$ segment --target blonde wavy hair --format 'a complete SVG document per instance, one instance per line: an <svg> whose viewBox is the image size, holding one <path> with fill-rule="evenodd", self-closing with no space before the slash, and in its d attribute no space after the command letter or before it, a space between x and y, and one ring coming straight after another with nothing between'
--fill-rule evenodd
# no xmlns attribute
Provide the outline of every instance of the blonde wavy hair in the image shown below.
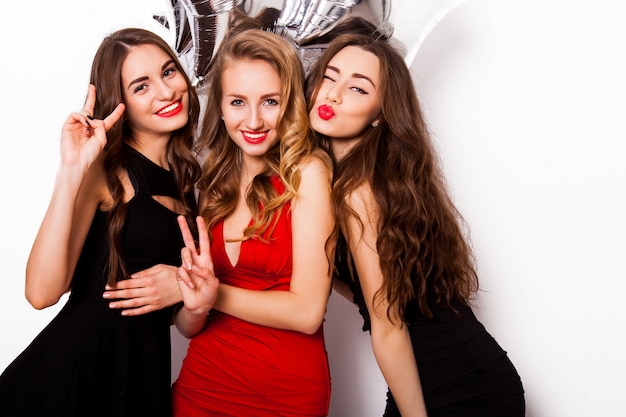
<svg viewBox="0 0 626 417"><path fill-rule="evenodd" d="M313 153L313 147L309 135L308 113L303 90L304 74L302 64L293 47L283 37L258 29L247 29L238 32L232 29L230 35L222 42L206 81L208 92L207 110L204 115L201 133L197 143L199 153L204 160L201 177L198 186L204 206L201 212L209 230L221 219L233 212L238 202L241 165L238 148L230 138L220 115L222 95L221 81L224 70L236 60L261 60L267 62L275 68L281 80L280 107L277 125L277 131L280 141L263 156L266 163L266 170L255 177L245 195L246 202L253 214L253 222L244 232L244 239L270 237L284 205L295 197L300 183L299 165L303 158ZM271 184L270 177L278 175L286 188L280 195Z"/></svg>

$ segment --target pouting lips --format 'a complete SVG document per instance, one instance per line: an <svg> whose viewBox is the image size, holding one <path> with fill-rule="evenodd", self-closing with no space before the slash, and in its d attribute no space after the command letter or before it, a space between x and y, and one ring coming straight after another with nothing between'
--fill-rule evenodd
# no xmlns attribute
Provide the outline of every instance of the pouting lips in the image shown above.
<svg viewBox="0 0 626 417"><path fill-rule="evenodd" d="M334 112L333 108L327 105L320 105L318 109L318 114L320 118L324 120L328 120L335 116L335 112Z"/></svg>

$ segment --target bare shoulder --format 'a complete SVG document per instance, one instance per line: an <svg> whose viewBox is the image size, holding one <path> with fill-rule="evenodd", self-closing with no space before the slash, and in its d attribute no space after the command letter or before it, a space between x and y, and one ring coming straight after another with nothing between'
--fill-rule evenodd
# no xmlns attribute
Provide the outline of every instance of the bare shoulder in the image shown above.
<svg viewBox="0 0 626 417"><path fill-rule="evenodd" d="M330 184L332 180L333 167L329 156L321 149L317 149L310 155L309 155L302 160L299 167L303 181L314 178L322 178Z"/></svg>
<svg viewBox="0 0 626 417"><path fill-rule="evenodd" d="M365 182L357 187L345 196L344 200L349 207L357 214L359 218L370 223L376 224L377 222L379 211L379 206L375 198L370 182Z"/></svg>
<svg viewBox="0 0 626 417"><path fill-rule="evenodd" d="M360 185L354 189L345 196L345 200L353 209L362 208L364 209L371 208L372 205L377 206L373 191L369 182L365 182Z"/></svg>

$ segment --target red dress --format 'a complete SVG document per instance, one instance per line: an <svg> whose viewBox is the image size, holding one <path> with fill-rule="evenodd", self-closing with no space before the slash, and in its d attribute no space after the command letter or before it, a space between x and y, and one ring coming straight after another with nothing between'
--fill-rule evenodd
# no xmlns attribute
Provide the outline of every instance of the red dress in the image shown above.
<svg viewBox="0 0 626 417"><path fill-rule="evenodd" d="M227 416L239 417L250 416L327 416L330 397L330 379L322 327L313 335L278 329L250 323L213 309L204 330L192 338L178 378L173 387L173 416L178 417ZM225 251L222 220L213 229L213 242L211 250L215 273L222 283L249 289L271 291L289 291L292 269L292 244L291 221L288 204L284 209L269 242L250 238L242 243L238 262L233 267ZM273 185L281 192L282 184L276 180Z"/></svg>

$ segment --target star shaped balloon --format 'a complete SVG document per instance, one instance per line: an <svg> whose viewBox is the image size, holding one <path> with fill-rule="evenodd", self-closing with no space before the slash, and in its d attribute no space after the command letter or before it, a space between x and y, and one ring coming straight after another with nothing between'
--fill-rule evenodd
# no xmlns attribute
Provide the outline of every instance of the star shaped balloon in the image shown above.
<svg viewBox="0 0 626 417"><path fill-rule="evenodd" d="M384 29L406 51L405 58L407 65L411 64L424 40L437 23L465 0L165 0L167 11L163 14L155 14L154 18L170 31L174 38L174 48L181 58L187 57L193 68L191 76L195 83L201 83L207 74L220 43L228 31L231 14L236 8L248 15L257 18L266 30L270 30L292 41L299 53L306 69L324 50L324 44L316 43L319 38L329 32L348 15L357 15Z"/></svg>

